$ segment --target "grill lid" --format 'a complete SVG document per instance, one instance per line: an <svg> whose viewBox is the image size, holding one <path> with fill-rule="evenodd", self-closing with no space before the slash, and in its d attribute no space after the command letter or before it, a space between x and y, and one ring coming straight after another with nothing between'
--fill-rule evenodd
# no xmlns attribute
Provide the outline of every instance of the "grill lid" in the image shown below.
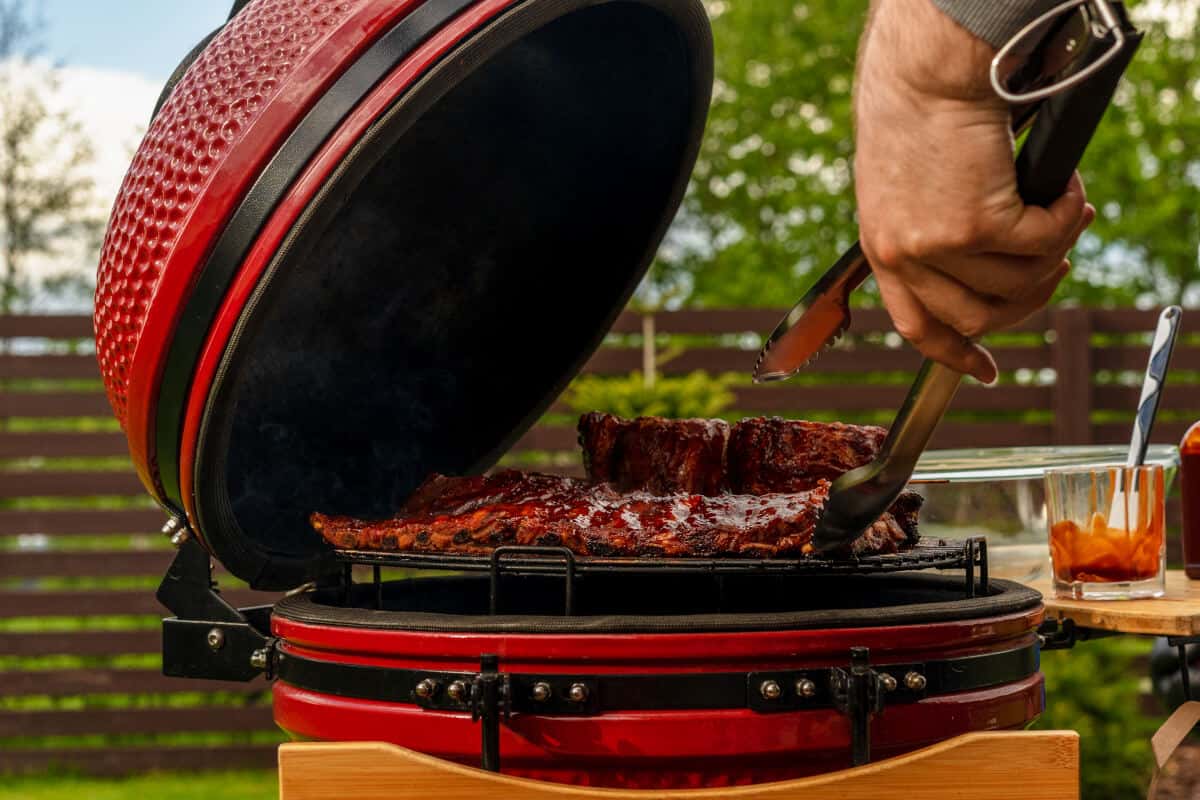
<svg viewBox="0 0 1200 800"><path fill-rule="evenodd" d="M329 549L306 524L309 512L386 516L432 471L463 475L488 468L539 417L597 346L641 279L680 203L698 149L711 89L711 38L700 0L425 0L329 73L328 86L293 128L278 131L274 153L223 225L195 213L183 223L210 243L195 267L153 389L146 450L142 459L131 404L127 430L144 479L166 506L185 513L197 536L232 573L258 588L285 589L313 579L331 566ZM253 14L274 3L251 3L231 25L253 24ZM214 170L244 169L244 164L216 163ZM209 47L222 47L228 28Z"/></svg>

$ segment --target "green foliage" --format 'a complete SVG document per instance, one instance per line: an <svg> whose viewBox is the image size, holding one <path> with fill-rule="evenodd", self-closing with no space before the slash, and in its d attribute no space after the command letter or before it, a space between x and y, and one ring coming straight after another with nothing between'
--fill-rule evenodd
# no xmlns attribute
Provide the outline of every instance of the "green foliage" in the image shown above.
<svg viewBox="0 0 1200 800"><path fill-rule="evenodd" d="M1143 714L1141 706L1142 685L1147 678L1146 661L1150 648L1149 640L1123 637L1078 644L1073 650L1043 653L1042 666L1046 680L1047 710L1035 726L1044 730L1061 729L1077 730L1080 734L1082 795L1085 800L1133 800L1143 798L1154 766L1149 740L1161 722Z"/></svg>
<svg viewBox="0 0 1200 800"><path fill-rule="evenodd" d="M267 800L278 797L277 776L273 771L262 770L253 772L220 772L197 774L153 774L121 780L106 780L77 777L44 777L25 779L11 778L0 781L0 800L77 800L82 797L91 800L124 800L135 797L153 798L157 800L209 800L216 797L225 800Z"/></svg>
<svg viewBox="0 0 1200 800"><path fill-rule="evenodd" d="M856 51L868 0L765 2L708 1L716 43L716 86L708 129L683 212L642 295L668 306L789 306L857 236L852 175L852 84ZM1200 240L1200 161L1194 143L1200 140L1200 72L1195 65L1200 36L1197 0L1166 0L1133 4L1132 13L1148 35L1081 168L1100 216L1074 256L1075 270L1059 292L1059 299L1094 305L1128 303L1137 300L1200 302L1197 250ZM856 298L871 304L872 287Z"/></svg>
<svg viewBox="0 0 1200 800"><path fill-rule="evenodd" d="M648 387L641 373L635 372L625 377L586 375L575 380L564 395L563 400L577 413L604 411L628 418L643 416L660 416L672 418L716 417L731 406L735 399L730 389L733 379L723 376L711 376L703 372L695 372L679 377L659 377Z"/></svg>
<svg viewBox="0 0 1200 800"><path fill-rule="evenodd" d="M670 245L661 254L655 278L661 283L690 285L690 305L754 306L791 304L811 274L827 266L856 237L851 177L851 88L857 41L867 5L866 0L782 3L715 0L708 4L714 27L717 78L708 129L681 220Z"/></svg>
<svg viewBox="0 0 1200 800"><path fill-rule="evenodd" d="M1113 106L1100 129L1081 170L1091 198L1099 210L1098 220L1081 244L1076 272L1062 294L1092 305L1142 297L1167 302L1200 301L1200 270L1196 267L1200 237L1200 156L1195 145L1200 139L1200 69L1196 66L1200 47L1200 4L1193 0L1168 0L1160 3L1139 2L1131 11L1147 34Z"/></svg>

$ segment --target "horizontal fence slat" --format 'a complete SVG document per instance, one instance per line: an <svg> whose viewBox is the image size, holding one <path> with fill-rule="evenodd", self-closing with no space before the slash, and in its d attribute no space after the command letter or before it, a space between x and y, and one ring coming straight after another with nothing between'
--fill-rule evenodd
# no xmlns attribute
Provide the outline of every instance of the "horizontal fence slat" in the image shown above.
<svg viewBox="0 0 1200 800"><path fill-rule="evenodd" d="M1123 444L1128 445L1131 433L1131 423L1105 423L1092 425L1094 444ZM1151 439L1153 443L1177 445L1192 423L1178 421L1158 420L1154 426Z"/></svg>
<svg viewBox="0 0 1200 800"><path fill-rule="evenodd" d="M129 452L126 437L121 433L81 433L40 432L36 433L0 433L0 459L49 458L99 457L127 456Z"/></svg>
<svg viewBox="0 0 1200 800"><path fill-rule="evenodd" d="M90 355L41 355L35 356L13 355L0 355L0 374L7 378L26 379L98 379L100 376L98 363L95 356Z"/></svg>
<svg viewBox="0 0 1200 800"><path fill-rule="evenodd" d="M88 509L80 510L27 511L0 510L0 536L14 536L26 534L67 535L88 535L150 533L158 533L166 520L165 513L157 509L133 510L118 510Z"/></svg>
<svg viewBox="0 0 1200 800"><path fill-rule="evenodd" d="M821 353L810 369L815 374L859 374L871 372L914 372L921 364L921 354L910 348L861 347L835 349ZM684 351L676 357L666 360L659 365L659 371L670 376L703 370L710 373L739 372L749 374L757 357L757 351L722 347L696 347ZM626 374L640 370L642 363L642 349L631 347L608 347L597 351L585 365L583 372L591 374ZM991 349L1002 370L1041 369L1051 366L1049 347L998 347Z"/></svg>
<svg viewBox="0 0 1200 800"><path fill-rule="evenodd" d="M94 337L92 317L83 315L45 315L39 314L19 315L0 316L0 338L13 338L18 337L56 339L90 339Z"/></svg>
<svg viewBox="0 0 1200 800"><path fill-rule="evenodd" d="M1003 423L966 423L944 422L937 427L930 444L930 449L944 449L1010 447L1015 445L1038 446L1046 446L1053 443L1053 427L1049 424L1035 424L1019 422Z"/></svg>
<svg viewBox="0 0 1200 800"><path fill-rule="evenodd" d="M1091 328L1094 333L1139 333L1152 334L1155 328L1161 309L1127 309L1090 309ZM1200 333L1200 321L1194 314L1186 313L1182 316L1180 334Z"/></svg>
<svg viewBox="0 0 1200 800"><path fill-rule="evenodd" d="M1138 373L1145 371L1148 354L1148 347L1136 345L1115 345L1104 347L1092 347L1092 365L1095 370L1133 371ZM1172 355L1170 367L1172 371L1180 370L1195 371L1200 370L1200 347L1181 346L1176 348Z"/></svg>
<svg viewBox="0 0 1200 800"><path fill-rule="evenodd" d="M98 733L111 734L161 734L183 732L242 732L266 730L273 728L272 709L263 705L248 708L230 707L92 709L76 711L6 711L0 715L0 737L33 736L74 736Z"/></svg>
<svg viewBox="0 0 1200 800"><path fill-rule="evenodd" d="M152 590L76 590L54 591L32 590L0 590L0 619L7 618L49 616L82 617L133 615L167 615L168 611L158 603ZM221 595L234 606L245 606L271 604L279 600L278 595L244 590L231 590Z"/></svg>
<svg viewBox="0 0 1200 800"><path fill-rule="evenodd" d="M788 311L788 309L748 308L744 309L694 309L657 312L653 313L656 333L701 335L755 332L764 334L772 331ZM851 332L857 334L890 332L894 330L890 317L884 309L855 309L852 314ZM624 311L611 328L612 333L627 334L638 334L642 332L642 315L635 312ZM1010 332L1040 332L1046 330L1048 317L1046 311L1040 311L1020 324L1006 330Z"/></svg>
<svg viewBox="0 0 1200 800"><path fill-rule="evenodd" d="M156 575L163 574L175 554L173 550L151 551L124 550L120 551L18 551L0 553L0 578L43 577L102 577Z"/></svg>
<svg viewBox="0 0 1200 800"><path fill-rule="evenodd" d="M159 630L103 631L21 632L0 632L0 656L40 657L50 655L107 656L133 654L157 654L161 652L161 635Z"/></svg>
<svg viewBox="0 0 1200 800"><path fill-rule="evenodd" d="M145 489L135 474L124 471L57 471L36 470L32 471L0 471L0 498L43 497L79 497L103 495L124 496L143 495Z"/></svg>
<svg viewBox="0 0 1200 800"><path fill-rule="evenodd" d="M512 451L534 450L551 451L577 450L579 446L575 427L538 425L526 432L513 446Z"/></svg>
<svg viewBox="0 0 1200 800"><path fill-rule="evenodd" d="M1138 405L1141 394L1141 386L1126 386L1102 385L1093 388L1093 408L1107 410L1127 410L1132 416ZM1177 410L1188 409L1200 409L1200 385L1172 383L1168 381L1163 389L1162 399L1163 407Z"/></svg>
<svg viewBox="0 0 1200 800"><path fill-rule="evenodd" d="M190 679L165 676L159 669L72 669L58 670L0 671L0 697L20 697L39 696L62 697L87 695L116 694L126 695L167 694L182 692L221 692L252 695L270 691L270 684L262 678L246 683L223 681Z"/></svg>
<svg viewBox="0 0 1200 800"><path fill-rule="evenodd" d="M89 417L109 417L112 411L105 395L97 392L0 392L0 417L60 418Z"/></svg>
<svg viewBox="0 0 1200 800"><path fill-rule="evenodd" d="M939 448L988 447L1012 446L1016 443L1027 445L1052 445L1052 426L1048 424L1036 424L1020 422L983 422L977 423L943 422L935 433L930 447ZM574 426L542 426L531 428L514 446L513 451L531 450L550 451L578 451L577 435Z"/></svg>
<svg viewBox="0 0 1200 800"><path fill-rule="evenodd" d="M64 749L0 749L0 774L34 775L50 771L71 771L99 777L116 777L155 771L187 771L261 769L275 768L277 761L277 745L258 745L207 746L199 747L115 747Z"/></svg>
<svg viewBox="0 0 1200 800"><path fill-rule="evenodd" d="M776 387L745 387L734 390L735 401L732 406L742 412L775 412L836 409L846 411L898 409L908 392L908 386L867 385L849 388L839 385ZM980 386L964 386L955 397L953 408L957 410L980 411L1009 411L1016 409L1044 407L1050 403L1052 388L1039 386L1000 386L991 388Z"/></svg>

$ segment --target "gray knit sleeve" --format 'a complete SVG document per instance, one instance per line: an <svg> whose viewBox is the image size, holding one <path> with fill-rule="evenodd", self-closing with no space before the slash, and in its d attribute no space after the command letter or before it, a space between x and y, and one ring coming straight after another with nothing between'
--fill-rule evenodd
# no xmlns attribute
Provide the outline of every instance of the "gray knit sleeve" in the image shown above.
<svg viewBox="0 0 1200 800"><path fill-rule="evenodd" d="M1063 0L933 0L939 8L965 28L997 48L1001 47L1024 26L1041 14L1060 4Z"/></svg>

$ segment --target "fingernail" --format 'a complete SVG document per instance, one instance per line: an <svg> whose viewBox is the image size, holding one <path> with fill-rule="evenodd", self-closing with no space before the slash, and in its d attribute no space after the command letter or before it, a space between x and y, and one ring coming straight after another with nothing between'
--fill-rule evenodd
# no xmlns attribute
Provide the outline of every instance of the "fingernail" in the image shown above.
<svg viewBox="0 0 1200 800"><path fill-rule="evenodd" d="M973 344L967 356L967 364L971 375L986 386L991 386L995 384L998 378L998 368L990 353L980 345Z"/></svg>

